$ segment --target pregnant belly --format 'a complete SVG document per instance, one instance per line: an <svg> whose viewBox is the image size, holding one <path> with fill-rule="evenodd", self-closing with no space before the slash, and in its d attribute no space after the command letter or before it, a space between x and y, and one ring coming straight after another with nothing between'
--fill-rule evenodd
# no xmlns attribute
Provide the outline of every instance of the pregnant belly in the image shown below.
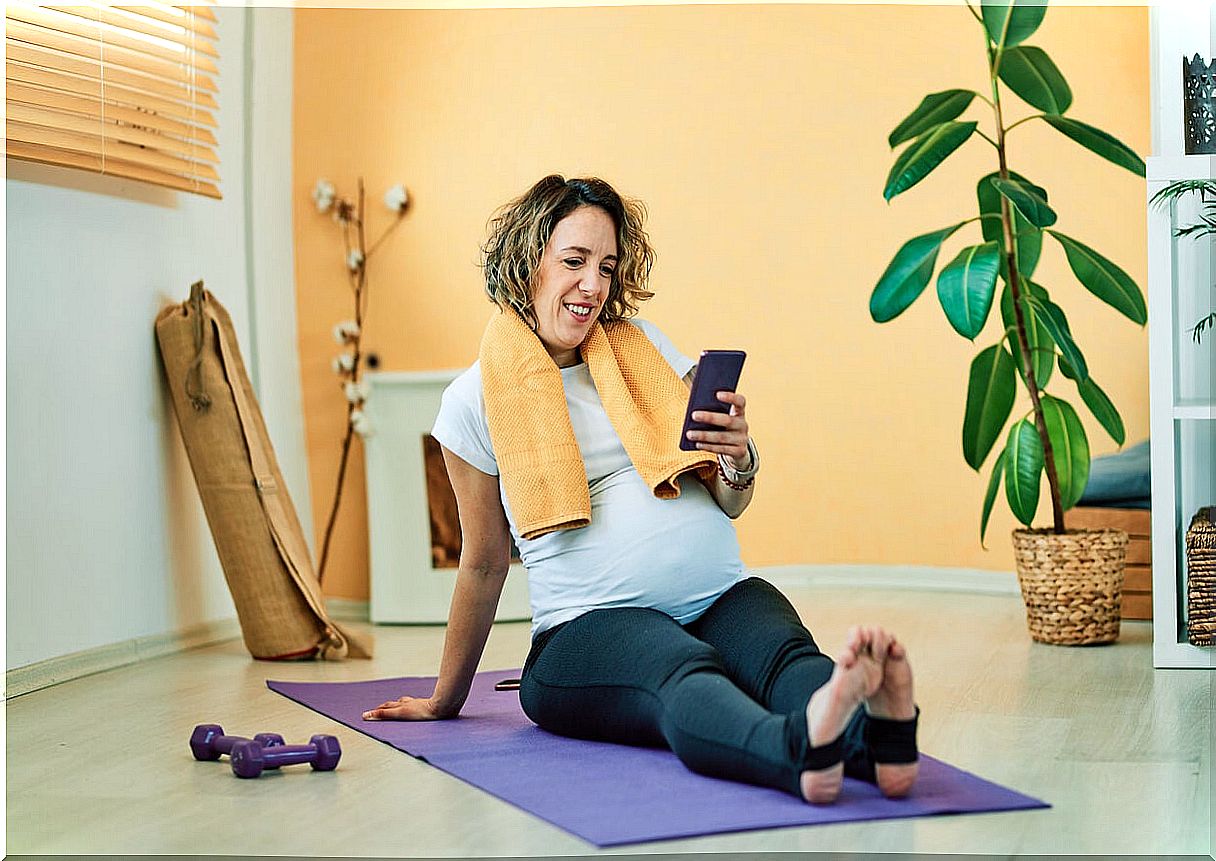
<svg viewBox="0 0 1216 861"><path fill-rule="evenodd" d="M681 481L681 496L673 500L658 500L632 468L609 475L592 486L592 521L588 527L545 536L556 539L550 546L531 548L525 554L531 584L542 604L563 607L643 606L658 609L680 619L700 610L741 576L742 565L734 527L702 485L692 476Z"/></svg>

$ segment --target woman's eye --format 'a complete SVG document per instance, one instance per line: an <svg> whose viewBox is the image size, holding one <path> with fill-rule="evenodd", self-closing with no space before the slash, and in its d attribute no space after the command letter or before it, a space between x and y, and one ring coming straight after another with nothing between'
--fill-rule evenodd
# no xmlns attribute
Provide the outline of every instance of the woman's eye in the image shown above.
<svg viewBox="0 0 1216 861"><path fill-rule="evenodd" d="M606 266L601 268L601 274L607 277L611 277L614 273L614 267Z"/></svg>
<svg viewBox="0 0 1216 861"><path fill-rule="evenodd" d="M571 268L578 268L583 265L583 260L579 258L566 258L563 262Z"/></svg>

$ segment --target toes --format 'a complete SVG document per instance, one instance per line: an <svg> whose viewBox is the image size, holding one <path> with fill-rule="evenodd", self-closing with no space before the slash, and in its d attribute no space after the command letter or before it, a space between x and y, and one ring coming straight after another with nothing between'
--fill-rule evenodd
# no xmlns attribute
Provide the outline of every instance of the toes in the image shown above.
<svg viewBox="0 0 1216 861"><path fill-rule="evenodd" d="M837 654L836 662L842 669L849 669L858 661L858 656L853 647L847 645Z"/></svg>

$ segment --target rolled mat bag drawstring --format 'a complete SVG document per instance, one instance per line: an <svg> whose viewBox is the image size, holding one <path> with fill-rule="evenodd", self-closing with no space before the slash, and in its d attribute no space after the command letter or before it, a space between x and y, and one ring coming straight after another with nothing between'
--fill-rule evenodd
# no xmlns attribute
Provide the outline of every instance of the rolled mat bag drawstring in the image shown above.
<svg viewBox="0 0 1216 861"><path fill-rule="evenodd" d="M210 396L203 389L201 370L205 343L203 302L204 298L204 282L200 280L192 284L188 305L193 314L193 323L195 354L187 370L184 388L193 409L199 411L207 409L211 404Z"/></svg>

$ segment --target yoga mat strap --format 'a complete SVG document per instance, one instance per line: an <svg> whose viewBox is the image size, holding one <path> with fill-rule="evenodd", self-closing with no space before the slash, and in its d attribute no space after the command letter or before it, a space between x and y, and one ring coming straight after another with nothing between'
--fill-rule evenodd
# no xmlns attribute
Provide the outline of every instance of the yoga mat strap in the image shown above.
<svg viewBox="0 0 1216 861"><path fill-rule="evenodd" d="M917 706L915 717L909 720L895 720L875 717L868 714L864 732L865 743L872 752L875 762L881 764L899 764L916 762L918 758L916 735L920 710Z"/></svg>

